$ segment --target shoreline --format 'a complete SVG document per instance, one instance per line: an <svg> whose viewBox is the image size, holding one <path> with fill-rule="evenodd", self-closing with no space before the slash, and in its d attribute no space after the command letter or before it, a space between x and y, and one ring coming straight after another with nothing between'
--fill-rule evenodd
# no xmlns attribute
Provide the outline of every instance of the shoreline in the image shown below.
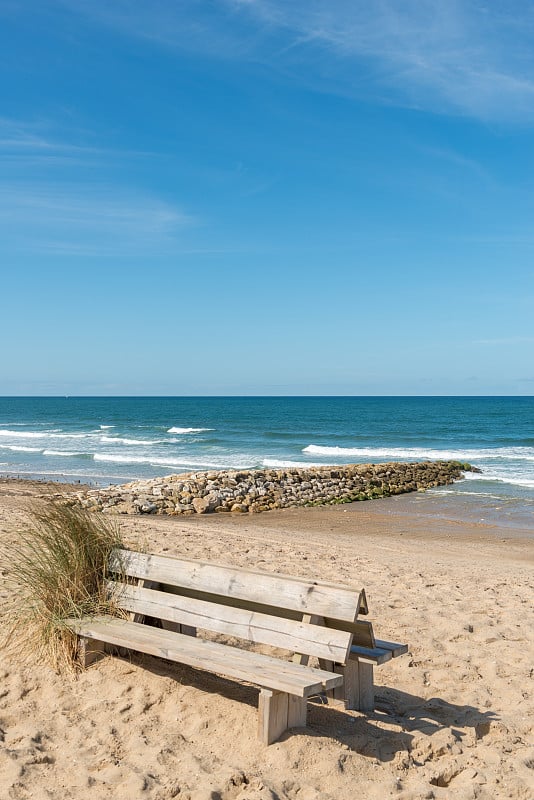
<svg viewBox="0 0 534 800"><path fill-rule="evenodd" d="M429 530L441 530L451 533L462 528L485 532L490 536L505 538L521 538L526 540L534 538L534 518L521 507L520 513L513 513L507 516L502 499L496 497L494 502L482 496L471 496L458 492L429 489L425 491L406 493L401 495L345 504L341 507L342 511L350 514L369 513L389 519L391 523L397 518L411 519L414 527L418 529L426 524ZM0 476L0 494L5 493L5 487L19 487L20 491L40 491L54 494L75 493L96 489L92 484L36 478ZM268 516L281 514L281 509L265 512ZM202 520L211 519L211 515L202 515ZM293 510L304 511L313 510L300 507ZM316 510L336 507L320 506Z"/></svg>

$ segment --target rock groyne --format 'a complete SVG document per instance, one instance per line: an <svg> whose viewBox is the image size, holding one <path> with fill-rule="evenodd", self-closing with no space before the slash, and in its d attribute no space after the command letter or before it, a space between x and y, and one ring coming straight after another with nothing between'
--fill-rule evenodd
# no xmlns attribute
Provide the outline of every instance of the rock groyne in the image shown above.
<svg viewBox="0 0 534 800"><path fill-rule="evenodd" d="M359 464L311 468L215 471L189 473L136 481L121 485L78 493L77 498L85 508L106 513L186 515L227 512L232 513L253 513L298 506L333 505L390 496L450 484L463 477L464 471L479 471L469 465L453 461L429 461L414 463Z"/></svg>

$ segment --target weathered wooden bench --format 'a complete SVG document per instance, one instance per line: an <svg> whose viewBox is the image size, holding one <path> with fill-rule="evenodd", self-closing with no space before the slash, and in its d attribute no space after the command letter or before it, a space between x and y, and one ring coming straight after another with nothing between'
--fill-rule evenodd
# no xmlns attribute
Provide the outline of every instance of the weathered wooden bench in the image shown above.
<svg viewBox="0 0 534 800"><path fill-rule="evenodd" d="M289 728L306 726L307 698L321 693L349 708L367 709L372 706L372 667L397 653L374 639L370 622L358 620L358 613L368 613L365 592L334 584L180 558L117 550L110 557L108 591L125 618L110 615L67 620L67 625L79 635L81 660L86 667L110 645L161 657L259 686L259 739L267 745L275 741ZM268 655L249 649L255 645L270 646L277 651ZM310 656L319 661L319 667L308 665Z"/></svg>

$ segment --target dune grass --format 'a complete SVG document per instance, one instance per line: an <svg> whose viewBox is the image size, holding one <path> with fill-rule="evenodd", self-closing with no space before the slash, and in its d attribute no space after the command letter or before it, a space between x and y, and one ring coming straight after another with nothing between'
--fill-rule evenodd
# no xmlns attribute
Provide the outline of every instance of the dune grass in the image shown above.
<svg viewBox="0 0 534 800"><path fill-rule="evenodd" d="M15 540L2 547L1 559L13 591L13 601L7 615L8 622L5 628L5 643L9 650L19 656L47 662L59 671L74 669L76 661L76 637L64 624L64 618L111 612L110 603L106 596L105 585L108 556L113 548L123 546L117 524L77 507L52 502L45 510L33 510L27 527L19 532Z"/></svg>

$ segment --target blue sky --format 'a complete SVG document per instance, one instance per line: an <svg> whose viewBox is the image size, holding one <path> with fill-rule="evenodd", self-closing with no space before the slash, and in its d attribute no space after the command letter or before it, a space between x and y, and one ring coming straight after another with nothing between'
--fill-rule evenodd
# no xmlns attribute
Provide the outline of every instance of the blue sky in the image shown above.
<svg viewBox="0 0 534 800"><path fill-rule="evenodd" d="M534 7L528 2L403 1L163 0L1 0L0 7L0 221L1 307L0 394L534 394Z"/></svg>

